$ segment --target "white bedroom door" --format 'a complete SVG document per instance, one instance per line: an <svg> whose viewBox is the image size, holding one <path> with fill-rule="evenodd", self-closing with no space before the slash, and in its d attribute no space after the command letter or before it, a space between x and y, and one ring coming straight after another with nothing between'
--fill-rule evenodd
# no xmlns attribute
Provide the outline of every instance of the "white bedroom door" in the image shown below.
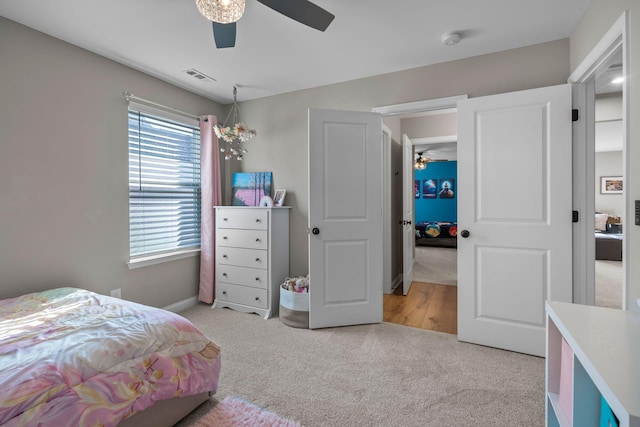
<svg viewBox="0 0 640 427"><path fill-rule="evenodd" d="M414 217L414 210L415 194L413 182L413 145L411 139L404 133L402 137L403 163L403 218L402 222L403 230L403 295L407 295L409 291L413 278L413 267L415 262L414 247L414 227L413 223Z"/></svg>
<svg viewBox="0 0 640 427"><path fill-rule="evenodd" d="M309 249L310 303L309 328L318 328L382 322L383 313L383 231L382 120L381 115L373 113L309 109Z"/></svg>
<svg viewBox="0 0 640 427"><path fill-rule="evenodd" d="M572 196L571 85L550 87L458 101L458 340L541 356L545 355L545 299L572 302Z"/></svg>

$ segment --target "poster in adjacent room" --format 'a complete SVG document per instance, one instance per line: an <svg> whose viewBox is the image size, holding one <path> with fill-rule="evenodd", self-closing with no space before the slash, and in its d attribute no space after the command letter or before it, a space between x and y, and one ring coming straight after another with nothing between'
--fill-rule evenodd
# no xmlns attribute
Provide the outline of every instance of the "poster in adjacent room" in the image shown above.
<svg viewBox="0 0 640 427"><path fill-rule="evenodd" d="M442 198L454 198L455 194L454 183L454 179L452 178L449 178L445 179L440 179L440 184L439 189L440 187L439 197Z"/></svg>
<svg viewBox="0 0 640 427"><path fill-rule="evenodd" d="M437 180L435 179L426 179L424 180L423 181L423 198L430 199L436 198Z"/></svg>
<svg viewBox="0 0 640 427"><path fill-rule="evenodd" d="M233 197L232 206L259 206L261 199L266 195L271 196L272 172L252 172L250 173L234 173L232 180L232 193Z"/></svg>
<svg viewBox="0 0 640 427"><path fill-rule="evenodd" d="M414 190L415 198L418 199L419 199L421 194L420 191L420 180L415 180L414 183Z"/></svg>

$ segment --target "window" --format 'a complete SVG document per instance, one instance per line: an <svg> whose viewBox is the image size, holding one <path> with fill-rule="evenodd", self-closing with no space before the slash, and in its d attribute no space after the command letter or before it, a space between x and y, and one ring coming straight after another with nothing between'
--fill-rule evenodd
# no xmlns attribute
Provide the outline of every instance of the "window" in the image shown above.
<svg viewBox="0 0 640 427"><path fill-rule="evenodd" d="M130 105L128 117L129 185L129 221L130 259L177 252L192 249L199 249L200 245L201 192L200 187L200 131L197 121L167 119L168 114L150 114Z"/></svg>

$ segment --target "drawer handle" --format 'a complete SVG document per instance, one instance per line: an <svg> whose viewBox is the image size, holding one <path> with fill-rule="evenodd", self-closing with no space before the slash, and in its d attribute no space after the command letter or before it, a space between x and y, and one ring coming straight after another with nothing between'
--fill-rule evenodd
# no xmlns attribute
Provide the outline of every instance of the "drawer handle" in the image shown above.
<svg viewBox="0 0 640 427"><path fill-rule="evenodd" d="M256 277L255 280L258 281L261 279L258 277Z"/></svg>
<svg viewBox="0 0 640 427"><path fill-rule="evenodd" d="M254 241L259 242L261 241L260 238L255 238L257 239Z"/></svg>
<svg viewBox="0 0 640 427"><path fill-rule="evenodd" d="M255 300L258 301L259 301L260 298L259 297L255 297Z"/></svg>
<svg viewBox="0 0 640 427"><path fill-rule="evenodd" d="M227 273L223 273L221 274L225 277L227 277Z"/></svg>
<svg viewBox="0 0 640 427"><path fill-rule="evenodd" d="M224 296L225 295L228 293L225 291L222 292Z"/></svg>
<svg viewBox="0 0 640 427"><path fill-rule="evenodd" d="M223 254L223 258L227 258L229 257L225 254Z"/></svg>
<svg viewBox="0 0 640 427"><path fill-rule="evenodd" d="M224 219L223 217L223 221L227 221L229 220L225 217Z"/></svg>
<svg viewBox="0 0 640 427"><path fill-rule="evenodd" d="M260 258L256 258L255 261L257 262L261 262Z"/></svg>
<svg viewBox="0 0 640 427"><path fill-rule="evenodd" d="M261 222L261 219L257 218L256 220L256 224L257 223Z"/></svg>
<svg viewBox="0 0 640 427"><path fill-rule="evenodd" d="M227 236L223 236L223 240L228 240L228 237Z"/></svg>

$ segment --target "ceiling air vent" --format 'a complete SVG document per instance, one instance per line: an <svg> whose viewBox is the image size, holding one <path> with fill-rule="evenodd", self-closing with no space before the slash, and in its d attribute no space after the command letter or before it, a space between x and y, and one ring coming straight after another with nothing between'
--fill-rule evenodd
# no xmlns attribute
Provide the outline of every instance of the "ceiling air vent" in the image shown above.
<svg viewBox="0 0 640 427"><path fill-rule="evenodd" d="M212 83L217 81L217 80L195 69L190 69L183 72L201 81L203 81Z"/></svg>

